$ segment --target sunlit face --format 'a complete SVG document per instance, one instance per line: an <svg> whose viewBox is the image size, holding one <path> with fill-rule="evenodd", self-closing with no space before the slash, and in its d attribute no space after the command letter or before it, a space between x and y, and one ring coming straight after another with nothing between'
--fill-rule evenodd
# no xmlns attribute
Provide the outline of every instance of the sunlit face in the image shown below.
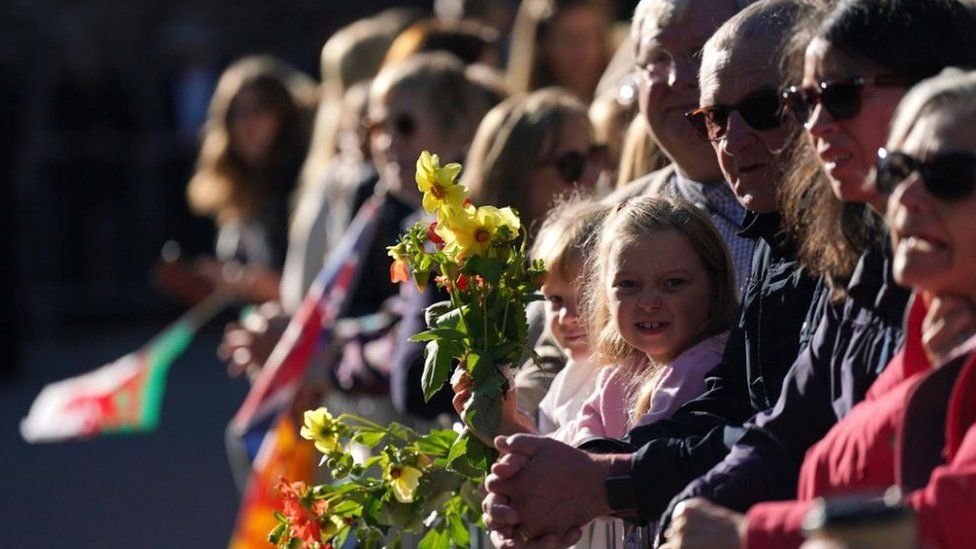
<svg viewBox="0 0 976 549"><path fill-rule="evenodd" d="M653 135L662 148L682 172L693 180L706 182L720 179L721 173L711 148L687 122L683 114L699 105L698 73L702 47L717 28L734 14L732 3L727 0L698 0L679 23L662 28L653 17L646 18L641 24L635 59L639 74L639 99L640 111L647 121Z"/></svg>
<svg viewBox="0 0 976 549"><path fill-rule="evenodd" d="M429 105L429 99L422 94L401 89L388 93L377 101L371 100L369 115L372 128L370 135L370 147L372 159L381 178L395 195L419 204L420 194L414 179L414 166L423 149L438 154L443 164L459 160L467 143L461 142L445 129L440 126Z"/></svg>
<svg viewBox="0 0 976 549"><path fill-rule="evenodd" d="M729 114L726 134L721 140L711 143L723 173L740 203L753 212L766 213L778 211L778 189L784 169L785 155L781 154L791 134L791 124L784 122L778 127L761 131L751 126L737 110ZM718 51L710 49L705 52L701 72L701 107L733 106L760 93L774 93L780 86L778 73L770 59L770 53L776 49L775 40L759 38L738 40L728 49Z"/></svg>
<svg viewBox="0 0 976 549"><path fill-rule="evenodd" d="M952 202L932 196L926 189L922 177L916 172L900 184L889 198L887 216L891 231L894 248L894 275L899 284L928 292L934 295L953 295L967 297L976 302L976 193ZM973 130L976 118L972 111L961 117L951 106L941 111L923 115L897 149L919 160L924 160L941 151L965 151L976 154L976 134ZM969 179L976 178L976 173L969 173Z"/></svg>
<svg viewBox="0 0 976 549"><path fill-rule="evenodd" d="M559 272L551 271L541 290L546 299L546 318L547 326L561 350L577 362L586 360L591 356L585 330L580 321L577 307L578 289L575 281L567 281ZM579 266L574 267L571 271L577 271Z"/></svg>
<svg viewBox="0 0 976 549"><path fill-rule="evenodd" d="M633 347L656 361L669 362L682 352L694 345L708 319L711 290L706 270L698 254L684 235L672 230L667 230L644 235L636 239L625 239L613 244L610 253L607 291L613 320L624 340Z"/></svg>
<svg viewBox="0 0 976 549"><path fill-rule="evenodd" d="M266 163L277 139L281 125L279 115L274 108L263 99L258 91L252 88L244 88L236 95L231 104L228 119L228 129L231 148L248 167L260 167Z"/></svg>
<svg viewBox="0 0 976 549"><path fill-rule="evenodd" d="M541 219L552 205L557 196L575 188L592 189L595 185L599 170L589 158L592 143L590 126L585 115L567 119L557 144L551 138L544 143L540 152L541 156L533 168L528 197L529 212L525 212L527 220ZM559 166L567 160L567 155L587 159L576 179L567 179L566 166Z"/></svg>
<svg viewBox="0 0 976 549"><path fill-rule="evenodd" d="M591 98L608 59L607 46L607 21L605 15L595 8L584 5L579 5L565 9L553 21L546 40L541 46L541 53L557 85L567 88L585 101Z"/></svg>
<svg viewBox="0 0 976 549"><path fill-rule="evenodd" d="M878 150L884 144L894 110L906 92L906 88L891 86L878 87L867 85L862 90L860 111L854 117L844 120L836 120L821 104L816 107L807 126L812 142L837 197L844 201L868 203L883 211L885 197L877 197L869 178ZM818 86L820 82L839 81L852 78L876 76L884 72L878 67L853 61L823 39L815 38L805 51L803 86Z"/></svg>

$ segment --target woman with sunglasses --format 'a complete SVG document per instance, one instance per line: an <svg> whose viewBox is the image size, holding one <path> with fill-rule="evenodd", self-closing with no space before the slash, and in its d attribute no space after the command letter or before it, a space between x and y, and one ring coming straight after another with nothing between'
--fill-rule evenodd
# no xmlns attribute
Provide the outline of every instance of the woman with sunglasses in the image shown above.
<svg viewBox="0 0 976 549"><path fill-rule="evenodd" d="M937 300L952 299L976 303L976 255L971 252L976 234L976 195L976 133L971 132L976 119L976 73L951 70L914 88L897 110L888 147L878 160L876 186L885 195L895 259L894 276L899 283L913 288L918 296L909 315L906 344L858 405L805 455L800 476L797 501L758 504L749 511L745 525L745 547L797 547L803 542L801 522L816 497L880 491L896 483L906 495L905 504L917 514L917 534L913 544L929 547L970 547L976 536L976 468L976 340L970 331L959 332L958 345L941 362L931 362L923 351L923 318L928 307L929 323ZM870 515L848 517L848 530L858 518L870 524ZM880 540L884 526L874 526L873 537Z"/></svg>
<svg viewBox="0 0 976 549"><path fill-rule="evenodd" d="M462 179L471 191L473 202L487 204L507 204L517 209L527 226L542 218L558 195L576 188L593 189L598 171L593 162L599 159L599 150L593 146L593 132L585 105L568 92L558 88L546 89L512 98L493 109L481 123L473 141Z"/></svg>
<svg viewBox="0 0 976 549"><path fill-rule="evenodd" d="M668 533L675 546L720 546L736 544L744 519L740 513L759 501L793 498L802 455L859 401L903 340L902 319L909 294L896 286L891 274L891 250L885 245L877 213L883 211L886 196L877 194L867 182L876 149L882 145L891 115L907 88L893 79L917 80L936 74L947 64L976 64L976 23L963 6L952 0L842 0L824 15L810 22L802 56L804 93L789 97L794 115L806 126L811 146L807 153L816 154L827 177L806 177L796 172L783 200L787 226L798 236L801 262L828 282L833 294L824 303L824 315L807 350L793 363L775 407L751 420L745 432L728 457L674 499L666 518L673 514L674 525ZM848 88L857 108L838 111L837 97L820 93L842 83Z"/></svg>

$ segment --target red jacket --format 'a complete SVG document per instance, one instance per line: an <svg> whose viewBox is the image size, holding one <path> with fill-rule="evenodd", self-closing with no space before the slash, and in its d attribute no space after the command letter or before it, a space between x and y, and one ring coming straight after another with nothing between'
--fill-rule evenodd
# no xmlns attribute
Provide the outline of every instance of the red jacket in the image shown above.
<svg viewBox="0 0 976 549"><path fill-rule="evenodd" d="M803 541L801 523L814 498L854 492L879 491L898 483L908 494L905 501L917 513L921 542L926 547L976 547L976 351L954 364L955 370L932 370L921 346L921 325L926 311L920 298L910 309L907 323L905 348L892 360L861 402L819 442L807 452L801 469L797 501L771 502L754 505L747 514L747 534L742 546L753 548L798 547ZM948 393L948 407L942 406Z"/></svg>

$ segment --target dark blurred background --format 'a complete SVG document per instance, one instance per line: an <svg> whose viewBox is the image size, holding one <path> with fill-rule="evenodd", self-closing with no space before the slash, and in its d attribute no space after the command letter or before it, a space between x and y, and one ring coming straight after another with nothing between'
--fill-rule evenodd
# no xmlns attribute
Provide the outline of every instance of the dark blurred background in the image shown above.
<svg viewBox="0 0 976 549"><path fill-rule="evenodd" d="M20 439L18 425L42 385L95 368L138 348L179 314L183 307L151 289L149 273L165 240L177 240L187 256L213 249L213 222L190 215L184 196L209 98L220 72L233 59L250 53L276 54L317 79L320 47L337 28L393 5L430 8L431 1L227 0L188 1L102 0L75 2L4 0L0 5L0 221L3 267L0 271L0 446L5 463L0 466L0 547L226 547L236 514L238 497L226 463L222 432L247 388L245 381L229 379L214 354L222 322L212 323L171 370L159 431L151 434L31 447Z"/></svg>

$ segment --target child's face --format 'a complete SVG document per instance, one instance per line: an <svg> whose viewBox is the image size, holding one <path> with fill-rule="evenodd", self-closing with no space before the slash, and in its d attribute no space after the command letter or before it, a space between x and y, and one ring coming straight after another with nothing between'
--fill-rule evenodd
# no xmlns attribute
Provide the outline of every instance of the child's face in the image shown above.
<svg viewBox="0 0 976 549"><path fill-rule="evenodd" d="M576 284L568 282L557 272L551 272L541 290L546 299L546 318L547 326L561 349L575 361L580 361L588 359L590 355L590 351L585 331L579 320L577 306L577 289Z"/></svg>
<svg viewBox="0 0 976 549"><path fill-rule="evenodd" d="M673 230L665 230L622 241L611 248L606 289L613 319L626 342L655 361L668 362L695 343L707 320L710 303L710 282L699 255L685 236Z"/></svg>

